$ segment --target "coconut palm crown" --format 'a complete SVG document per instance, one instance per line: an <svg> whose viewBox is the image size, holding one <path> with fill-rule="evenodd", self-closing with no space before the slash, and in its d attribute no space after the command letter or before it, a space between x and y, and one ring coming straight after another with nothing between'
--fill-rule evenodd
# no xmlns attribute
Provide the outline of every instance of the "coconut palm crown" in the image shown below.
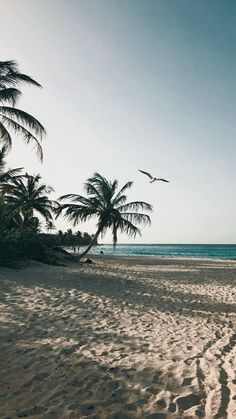
<svg viewBox="0 0 236 419"><path fill-rule="evenodd" d="M59 201L64 201L70 199L70 203L61 204L57 212L59 214L63 212L65 217L75 225L80 221L87 221L93 217L97 217L97 231L87 249L81 255L81 257L85 255L96 241L99 235L104 235L108 228L112 230L113 244L115 248L117 241L117 232L125 233L130 237L135 237L137 234L142 235L137 225L146 225L151 223L150 217L142 211L152 211L152 206L146 202L140 201L135 201L127 203L127 195L124 193L132 186L133 182L128 182L118 191L118 180L110 181L98 173L95 173L84 185L87 197L74 194L65 195L59 198Z"/></svg>
<svg viewBox="0 0 236 419"><path fill-rule="evenodd" d="M7 149L6 147L2 147L0 150L0 192L1 192L5 184L11 181L15 176L19 175L22 169L23 168L20 168L5 170L6 162L5 160L7 155Z"/></svg>
<svg viewBox="0 0 236 419"><path fill-rule="evenodd" d="M19 215L22 221L22 227L27 227L31 222L35 215L39 215L48 222L53 220L52 214L57 204L56 202L49 199L48 196L53 190L53 188L42 183L40 175L34 176L26 174L24 176L13 178L8 189L4 197L5 201L9 208L9 213L13 216Z"/></svg>
<svg viewBox="0 0 236 419"><path fill-rule="evenodd" d="M0 61L0 144L10 149L12 145L12 133L20 135L26 143L33 143L37 153L41 161L43 156L42 152L42 148L40 143L45 133L45 129L38 120L29 114L15 107L17 101L21 95L21 91L15 87L22 83L41 87L40 84L30 77L24 74L19 72L17 64L15 61Z"/></svg>
<svg viewBox="0 0 236 419"><path fill-rule="evenodd" d="M10 183L15 177L20 176L20 174L22 169L21 168L11 169L6 170L6 163L5 158L6 160L7 151L5 147L0 148L0 235L4 230L10 223L12 219L12 217L9 219L8 213L9 209L6 204L4 195L10 187Z"/></svg>

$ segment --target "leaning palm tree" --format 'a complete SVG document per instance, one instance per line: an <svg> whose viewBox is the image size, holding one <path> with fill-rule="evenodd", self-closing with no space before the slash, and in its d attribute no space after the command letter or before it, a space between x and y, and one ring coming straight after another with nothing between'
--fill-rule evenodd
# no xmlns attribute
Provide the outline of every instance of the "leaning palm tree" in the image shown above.
<svg viewBox="0 0 236 419"><path fill-rule="evenodd" d="M137 234L142 235L137 225L145 225L151 222L149 215L138 211L152 211L152 206L146 202L138 201L127 203L127 195L124 193L132 186L133 182L128 182L118 191L118 181L114 180L113 182L109 181L98 173L95 173L93 177L89 178L85 184L86 197L80 195L72 194L65 195L59 198L60 202L70 198L70 203L61 204L57 211L58 215L64 212L64 216L75 225L80 221L86 221L93 217L97 217L97 231L86 250L80 255L80 259L89 251L100 235L104 235L109 228L112 229L113 244L115 249L117 241L117 232L125 233L130 237L135 237Z"/></svg>
<svg viewBox="0 0 236 419"><path fill-rule="evenodd" d="M10 183L10 187L5 194L4 198L9 210L9 214L13 216L17 215L21 220L21 229L28 228L32 225L32 221L35 217L35 214L39 215L48 222L53 220L52 214L57 205L55 201L49 199L47 195L54 191L52 187L41 183L41 179L40 175L34 176L26 174L23 176L13 178Z"/></svg>
<svg viewBox="0 0 236 419"><path fill-rule="evenodd" d="M12 132L15 134L20 135L26 143L32 142L35 146L37 154L41 160L43 156L40 142L45 133L45 129L38 120L29 114L15 107L17 101L21 95L21 91L16 87L21 83L25 83L39 87L41 87L40 84L30 77L24 74L19 72L18 66L15 61L0 61L0 144L10 149L12 144Z"/></svg>

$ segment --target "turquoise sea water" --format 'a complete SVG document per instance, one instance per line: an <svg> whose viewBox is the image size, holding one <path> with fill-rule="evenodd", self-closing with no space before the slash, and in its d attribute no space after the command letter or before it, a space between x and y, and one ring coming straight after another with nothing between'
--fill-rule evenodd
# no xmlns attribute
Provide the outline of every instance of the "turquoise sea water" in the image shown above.
<svg viewBox="0 0 236 419"><path fill-rule="evenodd" d="M226 245L214 245L206 244L208 245L184 244L130 244L132 245L124 244L118 244L114 252L113 245L102 245L93 247L90 253L98 254L102 251L106 255L147 255L154 256L177 257L185 257L208 258L216 258L229 259L236 260L236 244Z"/></svg>

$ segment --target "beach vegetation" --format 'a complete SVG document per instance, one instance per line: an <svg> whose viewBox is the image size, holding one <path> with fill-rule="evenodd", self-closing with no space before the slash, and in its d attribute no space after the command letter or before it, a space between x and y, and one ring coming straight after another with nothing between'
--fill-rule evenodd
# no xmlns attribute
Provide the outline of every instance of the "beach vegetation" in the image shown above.
<svg viewBox="0 0 236 419"><path fill-rule="evenodd" d="M12 146L12 139L16 134L27 143L33 143L41 161L43 157L41 141L46 132L43 125L35 118L28 113L17 108L16 105L23 92L18 87L24 84L38 87L42 86L28 75L20 72L18 65L14 60L0 61L0 264L10 263L15 260L27 258L34 259L51 263L56 260L50 249L56 249L63 254L62 246L73 246L87 246L80 254L81 259L93 246L98 244L98 238L104 236L107 230L111 229L114 247L116 246L119 232L134 237L141 234L140 227L151 223L148 213L153 210L151 205L142 201L127 202L127 192L132 186L134 182L128 182L119 189L117 180L110 181L98 173L89 178L84 185L86 196L71 194L63 195L58 202L50 198L55 189L43 183L40 174L34 175L23 173L23 168L21 167L11 169L6 167L6 158ZM55 232L54 220L62 215L76 226L81 222L87 221L94 217L97 219L97 229L94 235L79 231L73 232L71 228L64 232L60 230Z"/></svg>

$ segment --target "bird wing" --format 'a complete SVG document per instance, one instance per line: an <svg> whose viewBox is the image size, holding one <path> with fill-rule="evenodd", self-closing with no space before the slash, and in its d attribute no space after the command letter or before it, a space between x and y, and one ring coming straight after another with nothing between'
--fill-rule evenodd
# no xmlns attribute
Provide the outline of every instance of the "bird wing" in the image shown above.
<svg viewBox="0 0 236 419"><path fill-rule="evenodd" d="M165 182L169 183L169 181L165 179L161 178L159 178L156 180Z"/></svg>
<svg viewBox="0 0 236 419"><path fill-rule="evenodd" d="M150 173L143 171L139 169L138 169L140 172L146 175L147 175L152 181L153 177Z"/></svg>

